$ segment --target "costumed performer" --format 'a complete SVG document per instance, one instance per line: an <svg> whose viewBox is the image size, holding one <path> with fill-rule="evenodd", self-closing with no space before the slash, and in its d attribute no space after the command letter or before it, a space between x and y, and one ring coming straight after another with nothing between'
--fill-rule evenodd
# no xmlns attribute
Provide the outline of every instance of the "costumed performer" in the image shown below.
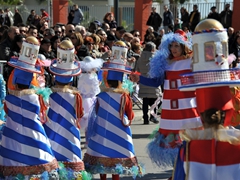
<svg viewBox="0 0 240 180"><path fill-rule="evenodd" d="M238 180L240 175L240 153L240 131L230 126L235 123L232 118L236 112L235 112L230 88L240 84L240 69L229 69L228 54L228 50L227 46L228 42L227 30L218 21L211 19L206 20L202 21L196 26L193 36L193 43L195 55L193 62L193 72L191 73L181 75L181 79L182 85L179 87L180 91L196 91L196 98L197 108L202 120L204 129L187 129L180 132L180 137L184 142L180 150L177 160L173 179L178 180L198 180L202 179L211 180Z"/></svg>
<svg viewBox="0 0 240 180"><path fill-rule="evenodd" d="M80 124L82 130L87 130L89 112L93 105L95 101L96 97L96 95L100 93L100 81L99 81L97 72L101 69L103 63L103 59L94 59L90 56L86 56L80 63L82 71L78 78L78 89L83 99L83 103L84 115L81 119Z"/></svg>
<svg viewBox="0 0 240 180"><path fill-rule="evenodd" d="M6 119L5 117L4 104L6 93L6 84L2 75L1 73L0 76L0 139L1 141L1 136L3 128L5 124Z"/></svg>
<svg viewBox="0 0 240 180"><path fill-rule="evenodd" d="M40 45L37 39L30 35L23 43L20 55L18 59L12 59L7 63L15 68L12 82L15 86L14 90L9 90L9 95L6 96L5 101L5 111L7 115L7 120L3 131L0 149L0 173L3 179L50 179L55 177L56 169L58 168L58 164L55 158L48 138L46 134L41 121L40 114L45 114L46 107L41 95L37 95L34 89L29 88L33 77L33 73L41 73L40 67L36 65L37 58Z"/></svg>
<svg viewBox="0 0 240 180"><path fill-rule="evenodd" d="M82 160L81 142L80 125L79 123L80 119L83 115L82 98L79 92L76 88L72 86L73 78L74 76L78 76L81 72L80 63L76 61L74 53L75 49L71 41L69 40L64 40L58 45L57 52L57 58L53 60L48 70L55 76L55 85L51 88L53 93L50 95L49 102L49 109L47 115L49 121L44 124L45 131L50 140L54 155L59 163L59 171L58 171L60 179L79 179L88 180L92 177L85 171L84 164Z"/></svg>
<svg viewBox="0 0 240 180"><path fill-rule="evenodd" d="M142 168L138 163L136 158L132 139L132 135L130 126L135 114L132 109L132 101L128 92L121 87L124 73L131 73L130 68L126 66L126 61L127 47L125 43L121 41L116 41L112 49L114 56L111 60L103 64L102 70L107 71L107 84L110 86L97 95L97 100L89 121L87 133L88 143L88 147L84 157L84 161L86 169L95 174L100 174L100 180L107 180L107 174L112 174L112 180L120 180L119 175L125 174L128 175L132 175L134 179L138 176L142 176Z"/></svg>
<svg viewBox="0 0 240 180"><path fill-rule="evenodd" d="M148 145L148 154L153 162L162 167L173 167L175 159L177 155L178 149L182 143L179 136L179 130L202 127L201 119L196 111L195 96L194 92L181 92L177 89L181 85L180 78L180 74L188 72L191 72L192 53L191 48L191 42L187 38L185 33L181 30L177 30L175 34L171 33L164 35L159 49L150 61L150 70L149 72L150 78L131 73L130 78L134 81L149 86L157 87L163 84L163 94L161 118L160 120L159 129L154 138Z"/></svg>

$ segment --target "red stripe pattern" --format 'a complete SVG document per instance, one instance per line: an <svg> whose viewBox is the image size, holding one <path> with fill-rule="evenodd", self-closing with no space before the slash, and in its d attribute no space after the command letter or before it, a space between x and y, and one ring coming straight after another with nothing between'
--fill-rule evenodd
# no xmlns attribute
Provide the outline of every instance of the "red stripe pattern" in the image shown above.
<svg viewBox="0 0 240 180"><path fill-rule="evenodd" d="M179 105L178 100L183 99L189 98L193 98L193 102L195 97L195 92L182 92L178 90L177 83L174 83L181 78L180 77L181 74L191 72L190 66L191 62L191 58L186 60L182 60L173 62L169 65L169 69L166 73L166 80L169 80L169 84L169 89L164 89L163 98L163 103L162 107L164 107L164 100L171 100L171 109L162 109L160 126L159 132L165 135L172 133L177 134L178 130L185 129L185 128L180 125L177 125L171 129L167 128L168 121L170 126L171 123L172 125L172 120L176 120L193 119L191 120L194 124L194 120L199 126L199 116L195 108L197 107L192 107L192 103L191 105L189 101L189 105L188 108L181 107L179 107ZM161 124L163 121L166 126L162 125ZM168 81L165 81L166 84Z"/></svg>

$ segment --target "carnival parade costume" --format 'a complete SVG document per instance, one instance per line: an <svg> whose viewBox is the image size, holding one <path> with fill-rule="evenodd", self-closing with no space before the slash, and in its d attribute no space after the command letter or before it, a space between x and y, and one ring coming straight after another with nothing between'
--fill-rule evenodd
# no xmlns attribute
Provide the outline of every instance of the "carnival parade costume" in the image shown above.
<svg viewBox="0 0 240 180"><path fill-rule="evenodd" d="M5 100L6 92L6 84L4 80L2 75L0 73L0 120L3 124L1 125L0 123L0 140L1 142L1 137L3 129L5 124L4 122L6 121L4 107L3 101Z"/></svg>
<svg viewBox="0 0 240 180"><path fill-rule="evenodd" d="M182 84L179 88L182 91L190 91L195 90L196 94L197 111L201 114L204 129L187 129L181 132L180 135L184 142L180 149L175 168L173 180L198 180L202 179L211 180L238 180L240 176L240 153L240 131L232 127L231 125L236 125L240 122L232 122L236 119L231 118L237 113L234 109L233 96L230 91L230 87L236 86L240 84L240 69L229 69L228 54L228 50L227 46L228 40L227 32L218 21L211 19L207 19L198 24L193 35L193 43L195 55L193 62L193 72L180 75Z"/></svg>
<svg viewBox="0 0 240 180"><path fill-rule="evenodd" d="M83 61L80 61L82 72L79 76L78 79L78 89L83 99L83 103L84 115L81 119L80 123L82 131L83 129L84 131L87 127L88 123L88 119L89 113L96 99L96 95L100 93L100 90L98 76L96 72L97 71L99 71L102 66L103 62L103 60L101 59L93 59L92 57L88 56L84 58Z"/></svg>
<svg viewBox="0 0 240 180"><path fill-rule="evenodd" d="M78 76L81 72L80 63L74 60L74 47L70 40L64 40L59 44L58 49L58 57L52 61L52 63L49 69L51 73L55 75L56 85L51 88L53 92L50 96L49 103L50 106L47 115L49 121L44 124L44 127L49 138L55 156L60 165L59 172L59 179L79 179L88 180L92 177L85 171L84 164L82 158L80 128L79 122L81 117L83 116L82 99L76 87L69 85L73 80L73 76Z"/></svg>
<svg viewBox="0 0 240 180"><path fill-rule="evenodd" d="M31 89L17 89L15 90L9 90L9 95L6 96L5 100L5 109L7 116L6 126L3 131L0 149L0 174L2 175L1 179L48 179L54 177L50 174L57 172L55 171L58 167L58 164L53 154L49 140L42 125L40 114L44 114L45 106L42 97L36 94L35 90ZM30 36L23 42L22 49L19 59L11 60L7 63L15 68L13 82L18 87L19 84L29 87L33 77L33 73L41 73L40 67L36 66L37 54L40 46L38 40L34 37Z"/></svg>
<svg viewBox="0 0 240 180"><path fill-rule="evenodd" d="M113 179L119 179L119 175L125 174L128 175L132 175L134 179L138 176L142 176L143 170L138 163L136 158L132 139L132 135L130 126L132 119L133 121L134 114L132 110L132 102L128 92L120 87L116 88L108 87L97 95L97 100L90 119L87 132L88 144L87 151L84 156L84 162L87 170L93 173L105 174L105 177L101 176L101 179L106 179L106 174L112 174ZM113 45L113 55L112 60L103 64L102 70L107 71L107 80L123 81L123 73L131 73L130 68L125 66L125 61L127 49L125 43L120 40Z"/></svg>
<svg viewBox="0 0 240 180"><path fill-rule="evenodd" d="M202 126L202 124L198 114L196 111L195 97L194 92L180 92L177 88L181 85L180 78L180 74L188 72L191 72L191 43L185 36L184 32L180 31L175 34L171 33L164 35L162 41L161 45L159 49L150 61L150 69L149 74L152 79L140 76L140 83L150 86L154 86L154 82L153 80L157 79L156 87L164 83L164 90L163 94L161 118L160 120L159 129L155 136L149 144L147 148L149 156L153 162L159 166L164 167L173 167L175 158L177 157L178 149L182 143L179 136L179 131L188 128L197 128ZM189 50L186 55L171 59L169 59L170 54L169 45L173 42L177 42L186 46Z"/></svg>

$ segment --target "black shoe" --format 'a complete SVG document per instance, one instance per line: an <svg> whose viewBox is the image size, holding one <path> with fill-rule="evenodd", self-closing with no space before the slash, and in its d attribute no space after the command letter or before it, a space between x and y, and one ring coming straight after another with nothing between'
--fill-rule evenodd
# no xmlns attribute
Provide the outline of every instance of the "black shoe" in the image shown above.
<svg viewBox="0 0 240 180"><path fill-rule="evenodd" d="M149 122L145 122L142 124L147 125L149 124Z"/></svg>
<svg viewBox="0 0 240 180"><path fill-rule="evenodd" d="M153 117L148 120L156 124L160 122L155 118Z"/></svg>

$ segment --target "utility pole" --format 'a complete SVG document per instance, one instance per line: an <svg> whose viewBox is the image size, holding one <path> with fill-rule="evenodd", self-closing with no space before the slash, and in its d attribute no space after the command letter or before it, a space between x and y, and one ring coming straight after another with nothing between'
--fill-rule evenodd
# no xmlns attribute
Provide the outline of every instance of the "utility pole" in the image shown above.
<svg viewBox="0 0 240 180"><path fill-rule="evenodd" d="M114 13L115 19L118 25L119 25L119 0L114 0Z"/></svg>

